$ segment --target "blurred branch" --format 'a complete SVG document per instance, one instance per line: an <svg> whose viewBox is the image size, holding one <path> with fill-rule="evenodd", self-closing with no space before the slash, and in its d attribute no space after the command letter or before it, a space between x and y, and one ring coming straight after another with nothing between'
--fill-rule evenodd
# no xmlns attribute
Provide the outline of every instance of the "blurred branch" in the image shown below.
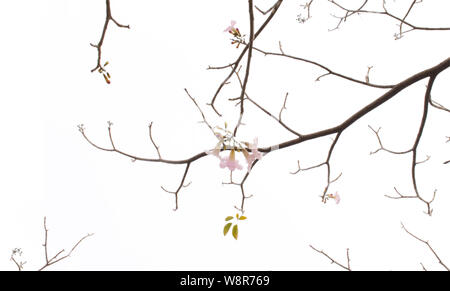
<svg viewBox="0 0 450 291"><path fill-rule="evenodd" d="M305 3L300 5L305 11L306 9L307 14L306 17L303 17L302 14L299 14L297 17L297 21L301 22L299 23L304 23L310 19L312 18L311 13L311 6L314 0L310 0Z"/></svg>
<svg viewBox="0 0 450 291"><path fill-rule="evenodd" d="M157 152L158 156L161 159L162 158L160 153L159 146L157 146L153 138L152 134L152 130L153 122L151 122L149 126L149 137L154 147Z"/></svg>

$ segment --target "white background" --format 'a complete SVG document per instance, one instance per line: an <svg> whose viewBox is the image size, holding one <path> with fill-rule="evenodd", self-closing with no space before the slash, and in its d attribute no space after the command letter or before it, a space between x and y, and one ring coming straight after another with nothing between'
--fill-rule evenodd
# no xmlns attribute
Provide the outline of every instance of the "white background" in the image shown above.
<svg viewBox="0 0 450 291"><path fill-rule="evenodd" d="M225 216L236 214L235 205L239 205L241 194L237 186L222 186L229 176L214 157L206 157L192 164L187 180L193 183L179 194L180 209L174 213L174 197L162 191L160 185L176 190L185 167L132 161L128 158L94 149L80 135L76 125L83 123L90 138L100 145L108 146L107 121L114 121L113 132L117 147L127 152L148 157L157 157L148 137L148 123L154 121L153 134L164 158L184 159L215 146L215 139L200 121L200 115L182 89L188 88L214 125L222 125L225 120L233 126L238 116L238 108L226 100L241 93L236 79L222 91L216 106L225 114L222 120L206 105L229 70L207 71L208 65L225 65L235 60L241 50L230 45L229 34L222 32L234 18L242 33L249 33L247 0L146 1L112 1L112 14L119 22L131 25L131 30L119 28L111 23L103 47L103 60L108 62L113 84L107 85L99 73L90 73L96 62L96 50L88 44L98 42L105 18L105 1L77 1L73 0L29 1L1 1L0 92L0 150L0 270L14 270L15 266L9 259L12 248L22 247L26 270L34 270L44 264L42 217L47 216L50 253L68 249L86 233L96 233L81 244L70 258L54 266L52 270L195 270L338 270L326 259L309 248L310 243L342 262L349 247L354 270L420 270L420 261L429 269L442 269L428 249L405 233L400 226L401 221L414 233L430 241L444 261L450 262L448 222L450 218L449 176L450 166L441 163L450 158L449 143L445 144L450 115L432 108L419 149L418 159L431 155L430 161L418 167L418 184L423 196L428 198L438 189L432 218L424 214L425 205L417 200L390 200L384 194L394 194L394 186L406 194L412 194L410 171L411 155L395 156L386 153L368 154L379 146L368 126L382 127L381 135L386 146L394 150L407 150L413 144L420 121L426 80L417 83L357 122L342 135L332 158L332 177L343 174L330 190L340 192L342 202L322 204L319 197L326 182L326 168L293 175L298 159L305 166L323 162L331 142L330 136L272 153L256 165L245 186L247 193L255 196L245 202L247 221L240 223L239 241L222 234ZM397 83L446 59L449 51L449 32L412 32L395 41L396 23L382 16L353 16L337 31L328 32L337 22L329 13L341 13L324 1L316 1L312 7L313 18L303 25L296 21L303 1L287 0L255 43L256 48L277 52L280 40L285 52L317 61L339 72L363 80L368 66L372 66L371 82L385 84ZM329 76L314 82L324 71L307 64L255 52L247 94L277 115L285 94L290 92L284 121L299 132L306 133L334 126L385 92ZM270 146L294 137L251 104L246 102L245 126L240 129L239 138L252 141L257 135L261 146ZM408 20L422 26L448 26L449 1L434 0L417 5ZM449 108L449 70L440 74L434 85L432 97ZM403 17L411 1L388 1L393 12ZM273 1L258 0L254 2L261 8L271 7ZM357 7L360 1L342 1L350 7ZM265 18L256 12L256 28ZM372 1L376 10L381 1Z"/></svg>

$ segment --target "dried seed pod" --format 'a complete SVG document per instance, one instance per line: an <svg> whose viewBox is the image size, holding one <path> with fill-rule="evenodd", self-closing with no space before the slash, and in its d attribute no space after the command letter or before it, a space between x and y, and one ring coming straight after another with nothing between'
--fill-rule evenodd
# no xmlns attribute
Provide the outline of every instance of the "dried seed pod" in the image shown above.
<svg viewBox="0 0 450 291"><path fill-rule="evenodd" d="M107 83L108 84L110 84L110 81L108 77L104 74L103 75L103 76L105 80Z"/></svg>

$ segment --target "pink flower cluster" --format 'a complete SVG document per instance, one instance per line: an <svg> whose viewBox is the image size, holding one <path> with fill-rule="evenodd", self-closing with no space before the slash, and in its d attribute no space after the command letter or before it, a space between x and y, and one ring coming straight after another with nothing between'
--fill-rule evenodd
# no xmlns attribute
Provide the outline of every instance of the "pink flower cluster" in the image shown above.
<svg viewBox="0 0 450 291"><path fill-rule="evenodd" d="M248 147L251 151L251 153L244 149L243 152L248 164L248 172L250 172L252 166L255 161L261 159L262 157L262 153L258 151L258 138L255 138L253 144L248 144Z"/></svg>
<svg viewBox="0 0 450 291"><path fill-rule="evenodd" d="M235 27L236 21L234 20L232 20L230 26L229 26L223 31L225 32L229 32L229 33L234 35L235 36L241 36L241 35L238 28Z"/></svg>
<svg viewBox="0 0 450 291"><path fill-rule="evenodd" d="M247 162L247 170L249 173L251 169L254 162L262 158L262 153L258 151L258 140L259 139L255 138L253 144L246 143L248 150L244 148L242 149L231 149L229 156L225 157L221 157L220 154L221 149L221 145L219 142L218 146L214 149L206 152L208 154L214 155L220 159L220 168L228 168L231 172L237 169L240 170L243 168L242 166L236 158L236 151L242 152Z"/></svg>
<svg viewBox="0 0 450 291"><path fill-rule="evenodd" d="M235 159L235 150L231 150L229 157L221 158L220 159L220 167L223 168L227 168L231 171L233 171L236 169L241 170L242 168L242 167L239 163L239 161Z"/></svg>
<svg viewBox="0 0 450 291"><path fill-rule="evenodd" d="M237 44L237 47L238 49L240 44L245 42L244 37L246 37L242 35L237 27L235 27L236 23L236 21L232 20L230 25L223 31L225 32L229 32L234 38L231 43L232 45Z"/></svg>

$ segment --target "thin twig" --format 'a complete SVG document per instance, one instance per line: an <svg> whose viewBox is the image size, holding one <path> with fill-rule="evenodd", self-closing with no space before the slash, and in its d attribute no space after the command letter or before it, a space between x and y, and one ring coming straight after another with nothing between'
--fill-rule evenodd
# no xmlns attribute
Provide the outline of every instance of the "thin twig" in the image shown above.
<svg viewBox="0 0 450 291"><path fill-rule="evenodd" d="M285 99L284 104L281 110L278 118L270 113L269 111L264 108L251 98L249 96L246 92L245 94L246 100L250 101L253 104L259 109L263 112L268 115L275 120L283 127L290 132L297 136L301 136L301 134L285 124L281 119L281 112L286 105L287 95L287 93ZM242 89L243 84L241 79L239 75L239 70L235 72L235 74ZM236 100L238 100L234 98L228 100L232 101Z"/></svg>
<svg viewBox="0 0 450 291"><path fill-rule="evenodd" d="M349 250L347 247L346 257L347 255L347 266L338 262L338 261L334 259L326 253L323 251L317 249L311 245L309 246L315 251L321 254L326 257L330 260L332 264L336 264L337 265L343 269L347 270L348 271L352 271L350 265L350 261Z"/></svg>
<svg viewBox="0 0 450 291"><path fill-rule="evenodd" d="M382 89L389 89L394 87L394 85L385 85L375 84L365 81L358 80L354 78L338 73L324 65L321 64L315 61L287 54L282 51L280 53L276 52L271 52L265 51L254 46L253 49L267 56L275 56L282 57L311 64L312 65L319 67L326 71L326 73L318 77L315 81L319 81L323 77L329 75L333 75L340 78L362 85Z"/></svg>
<svg viewBox="0 0 450 291"><path fill-rule="evenodd" d="M227 84L229 80L232 76L239 65L244 56L247 52L249 48L249 44L246 44L243 50L237 59L232 63L228 65L220 67L215 67L215 69L222 68L227 68L231 66L232 70L222 82L219 86L214 95L210 103L207 104L211 106L218 116L222 116L218 111L215 106L215 102L217 98L223 87ZM252 41L254 41L266 27L268 25L275 15L283 1L284 0L278 0L273 6L270 14L264 22L254 34ZM208 67L211 69L212 67Z"/></svg>
<svg viewBox="0 0 450 291"><path fill-rule="evenodd" d="M434 27L418 26L406 21L406 18L415 4L420 3L417 1L413 1L405 15L401 18L396 16L388 11L385 4L385 1L383 0L383 11L371 10L365 10L363 9L369 1L365 0L363 4L359 8L355 10L347 8L333 0L327 0L333 4L344 12L344 16L333 16L339 19L339 21L335 28L330 30L335 30L339 28L343 22L344 22L350 17L354 15L361 14L366 14L383 15L395 20L399 22L400 32L394 34L395 39L399 39L403 37L407 33L415 30L430 31L446 31L450 30L450 27ZM404 25L407 25L410 29L406 30L402 30Z"/></svg>
<svg viewBox="0 0 450 291"><path fill-rule="evenodd" d="M166 190L162 185L161 188L166 192L172 194L174 194L175 198L175 208L172 210L176 211L178 208L178 195L181 189L181 188L189 186L192 183L189 183L185 185L184 183L188 172L190 167L191 163L187 163L186 166L182 179L176 191L170 191Z"/></svg>
<svg viewBox="0 0 450 291"><path fill-rule="evenodd" d="M438 255L436 251L434 250L429 242L422 239L413 234L409 231L406 228L403 224L402 222L401 224L402 228L406 231L405 232L417 240L421 242L427 246L436 258L441 266L442 266L448 271L450 271L450 270L446 265L441 259ZM424 270L426 270L425 267ZM423 268L423 265L422 266Z"/></svg>
<svg viewBox="0 0 450 291"><path fill-rule="evenodd" d="M159 158L162 159L159 148L159 146L157 146L152 136L152 130L153 122L151 122L149 126L149 137L151 141L157 152Z"/></svg>
<svg viewBox="0 0 450 291"><path fill-rule="evenodd" d="M102 59L102 47L106 34L109 22L112 21L119 27L124 28L128 28L129 30L130 26L128 25L123 25L116 21L113 17L111 12L110 1L111 0L106 0L106 17L105 21L100 40L97 44L92 44L91 42L91 46L97 49L97 63L95 67L90 71L93 72L99 69L101 70L99 71L104 71L104 66L103 68L101 57Z"/></svg>
<svg viewBox="0 0 450 291"><path fill-rule="evenodd" d="M92 236L94 234L90 233L81 238L72 248L67 254L61 257L58 257L65 252L64 248L58 252L52 257L49 260L48 251L48 231L46 223L46 217L44 217L44 227L45 237L43 246L45 251L45 263L42 267L37 270L41 271L52 265L61 261L69 257L73 252L81 243L84 240L88 237Z"/></svg>
<svg viewBox="0 0 450 291"><path fill-rule="evenodd" d="M249 42L247 48L248 46L248 55L247 59L246 70L243 82L239 99L240 99L240 113L238 121L234 130L234 131L233 135L236 136L238 129L242 122L242 120L244 113L244 99L246 92L247 85L248 83L251 64L253 48L253 43L255 35L254 34L254 19L253 4L253 0L248 0L249 10L250 32Z"/></svg>

